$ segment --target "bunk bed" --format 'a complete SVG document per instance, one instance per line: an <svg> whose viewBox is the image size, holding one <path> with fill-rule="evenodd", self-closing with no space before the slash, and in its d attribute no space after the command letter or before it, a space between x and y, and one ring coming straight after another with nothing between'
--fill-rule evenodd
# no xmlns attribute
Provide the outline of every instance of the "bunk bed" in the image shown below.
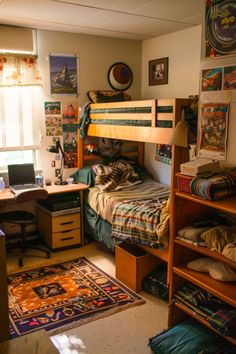
<svg viewBox="0 0 236 354"><path fill-rule="evenodd" d="M146 196L146 200L158 197L157 189L160 188L163 198L159 198L159 205L158 214L160 223L160 216L168 210L168 199L174 180L173 176L179 171L179 165L188 158L185 150L177 147L173 147L172 156L172 175L170 183L170 188L152 180L150 176L144 171L144 158L143 147L145 142L157 144L168 144L173 130L180 119L181 115L181 110L189 107L190 103L190 99L153 99L151 100L129 101L102 103L92 103L86 106L81 117L80 130L79 135L84 138L79 140L78 149L79 163L78 161L79 169L73 176L78 181L89 184L91 188L85 202L85 229L96 239L100 241L100 237L96 237L96 228L100 230L100 234L105 235L105 243L112 249L114 242L114 233L112 238L106 235L112 232L112 219L104 217L107 213L104 206L108 199L108 210L110 214L116 202L121 205L119 197L114 200L110 198L111 194L108 190L109 198L106 199L104 190L97 191L94 185L95 175L95 170L94 165L102 163L100 157L95 153L98 145L99 139L106 138L115 140L118 139L123 141L121 156L122 162L127 158L129 164L129 159L136 161L131 163L134 172L140 176L141 183L136 185L132 184L125 189L115 191L114 194L117 196L128 193L129 197L132 189L137 191L140 186L146 186L146 194L149 186L151 192ZM168 263L169 261L169 253L168 240L163 242L140 242L139 238L137 244L142 248L151 254ZM100 212L94 206L102 195L103 199L100 206ZM86 179L80 180L80 176L84 176L86 170ZM116 237L115 242L119 241L119 237ZM127 195L122 200L129 199ZM102 225L99 223L102 219ZM132 239L128 241L133 243Z"/></svg>

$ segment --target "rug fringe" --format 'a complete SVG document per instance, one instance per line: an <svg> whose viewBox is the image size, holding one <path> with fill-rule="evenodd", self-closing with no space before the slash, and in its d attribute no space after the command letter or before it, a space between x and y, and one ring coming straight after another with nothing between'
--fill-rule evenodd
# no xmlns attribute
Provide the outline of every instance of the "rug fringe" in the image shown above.
<svg viewBox="0 0 236 354"><path fill-rule="evenodd" d="M136 303L127 304L122 307L115 308L109 309L111 310L106 310L105 309L103 313L95 314L97 315L93 317L93 316L82 319L77 320L61 326L58 328L47 330L47 332L49 336L53 336L69 330L86 324L112 315L116 313L118 313L129 308L133 308L139 305L141 305L145 303L145 299L141 299L136 301L134 302Z"/></svg>

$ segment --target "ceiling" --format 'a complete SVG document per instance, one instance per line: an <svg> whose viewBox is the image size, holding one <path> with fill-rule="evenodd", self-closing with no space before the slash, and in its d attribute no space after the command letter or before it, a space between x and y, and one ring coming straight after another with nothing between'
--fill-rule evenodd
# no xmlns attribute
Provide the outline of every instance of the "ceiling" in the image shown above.
<svg viewBox="0 0 236 354"><path fill-rule="evenodd" d="M19 0L0 0L0 23L9 25L68 32L130 39L139 40L143 40L159 36L184 29L201 24L203 13L204 0Z"/></svg>

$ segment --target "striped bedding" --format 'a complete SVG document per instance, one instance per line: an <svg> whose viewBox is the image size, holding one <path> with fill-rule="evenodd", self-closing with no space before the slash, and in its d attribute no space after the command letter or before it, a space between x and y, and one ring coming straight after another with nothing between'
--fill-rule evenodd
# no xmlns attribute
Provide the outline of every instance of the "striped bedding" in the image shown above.
<svg viewBox="0 0 236 354"><path fill-rule="evenodd" d="M164 246L161 242L157 236L156 230L158 225L160 221L160 215L163 203L167 198L167 196L163 196L150 200L138 201L120 202L116 204L113 210L112 217L112 238L115 238L117 240L127 240L134 243L138 243L155 248L164 248Z"/></svg>

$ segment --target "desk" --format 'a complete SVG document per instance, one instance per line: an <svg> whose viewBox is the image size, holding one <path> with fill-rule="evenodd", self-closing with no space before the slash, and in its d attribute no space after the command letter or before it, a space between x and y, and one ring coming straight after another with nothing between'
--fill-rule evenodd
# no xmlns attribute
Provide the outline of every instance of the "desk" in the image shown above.
<svg viewBox="0 0 236 354"><path fill-rule="evenodd" d="M51 194L55 194L71 192L80 192L84 190L88 189L88 186L84 184L80 183L77 184L59 185L44 186L46 187L43 187L47 190L49 195ZM7 188L0 191L0 202L3 201L10 201L14 200L14 194L10 191L11 190Z"/></svg>
<svg viewBox="0 0 236 354"><path fill-rule="evenodd" d="M80 183L77 184L59 185L44 186L46 187L43 187L47 190L49 195L53 195L74 192L80 192L80 212L77 216L78 221L80 230L79 231L80 235L79 236L79 243L84 246L83 223L83 191L89 188L87 185ZM49 212L47 213L38 208L38 213L39 223L38 223L40 235L42 236L45 242L50 248L54 249L62 247L61 243L58 240L55 244L52 239L53 237L53 225L52 214ZM9 189L5 189L0 192L0 202L9 202L14 201L14 195ZM68 236L68 242L64 242L66 246L70 246L76 244L76 239L71 238L72 236L70 235L70 241ZM66 228L62 229L61 228L61 232L66 233ZM69 221L64 219L64 225ZM76 215L76 209L73 214ZM65 219L66 217L67 212L65 212ZM63 211L61 211L61 215L63 215ZM74 232L73 237L76 237ZM59 230L57 228L57 233Z"/></svg>

